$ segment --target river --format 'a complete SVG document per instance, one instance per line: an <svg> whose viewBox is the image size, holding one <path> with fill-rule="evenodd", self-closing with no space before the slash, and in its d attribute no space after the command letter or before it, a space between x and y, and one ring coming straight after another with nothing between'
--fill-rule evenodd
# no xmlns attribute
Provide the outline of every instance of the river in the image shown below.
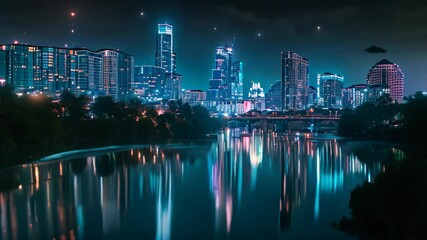
<svg viewBox="0 0 427 240"><path fill-rule="evenodd" d="M1 170L0 215L0 239L199 239L348 239L352 237L333 228L332 224L345 215L350 216L348 205L351 189L365 181L372 181L377 174L386 170L387 162L402 159L404 154L400 149L386 144L338 139L332 136L299 135L279 136L273 132L253 131L250 136L241 137L239 131L227 129L214 140L189 141L165 145L147 145L110 148L56 155L39 162Z"/></svg>

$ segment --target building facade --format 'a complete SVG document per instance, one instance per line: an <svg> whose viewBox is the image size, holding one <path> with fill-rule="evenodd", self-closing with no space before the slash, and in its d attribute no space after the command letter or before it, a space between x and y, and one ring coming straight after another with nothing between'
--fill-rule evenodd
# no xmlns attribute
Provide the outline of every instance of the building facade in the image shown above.
<svg viewBox="0 0 427 240"><path fill-rule="evenodd" d="M318 74L317 81L318 86L318 90L319 106L327 108L342 108L342 91L343 87L344 77L331 73L327 72L322 74Z"/></svg>
<svg viewBox="0 0 427 240"><path fill-rule="evenodd" d="M268 91L266 95L266 108L277 110L281 109L281 105L282 89L282 84L281 80L277 80L275 83L270 85L270 89Z"/></svg>
<svg viewBox="0 0 427 240"><path fill-rule="evenodd" d="M369 71L367 78L367 84L369 88L373 88L372 96L371 101L375 100L374 97L379 95L375 92L381 92L381 90L378 90L379 88L387 89L393 101L399 103L403 102L404 88L404 75L399 65L384 59L374 65Z"/></svg>
<svg viewBox="0 0 427 240"><path fill-rule="evenodd" d="M166 73L164 68L155 66L147 65L141 66L135 66L134 80L131 86L132 91L135 96L147 102L158 101L162 99L164 93L165 77Z"/></svg>
<svg viewBox="0 0 427 240"><path fill-rule="evenodd" d="M116 50L107 49L98 51L98 53L101 53L103 57L103 78L105 94L113 97L117 100L126 100L130 94L131 84L134 80L134 61L133 56L127 54Z"/></svg>
<svg viewBox="0 0 427 240"><path fill-rule="evenodd" d="M176 54L174 53L173 30L173 26L165 23L166 24L158 24L157 38L156 45L156 66L161 67L165 69L166 74L172 74L176 72Z"/></svg>
<svg viewBox="0 0 427 240"><path fill-rule="evenodd" d="M243 71L243 62L239 61L234 61L232 65L231 74L231 99L236 100L243 100L243 76L244 78Z"/></svg>
<svg viewBox="0 0 427 240"><path fill-rule="evenodd" d="M283 110L301 110L307 108L308 93L309 71L309 62L308 60L293 52L287 51L289 52L282 52L281 56L282 64L282 106Z"/></svg>
<svg viewBox="0 0 427 240"><path fill-rule="evenodd" d="M201 102L206 101L206 92L204 92L200 90L187 90L183 93L182 102L184 103L188 103L192 106L199 105L201 105Z"/></svg>
<svg viewBox="0 0 427 240"><path fill-rule="evenodd" d="M212 71L212 76L209 82L209 88L207 92L207 98L212 101L217 100L243 100L243 83L244 79L243 68L243 62L239 61L234 61L233 43L231 46L226 45L224 46L217 46L216 50L215 59L215 63L214 68Z"/></svg>
<svg viewBox="0 0 427 240"><path fill-rule="evenodd" d="M75 50L62 48L13 44L7 44L5 45L0 45L0 78L4 79L6 84L13 86L16 93L29 93L40 92L51 95L57 94L65 90L73 90L76 82L76 77L77 59Z"/></svg>
<svg viewBox="0 0 427 240"><path fill-rule="evenodd" d="M77 60L77 70L76 93L97 96L101 96L105 95L105 90L103 74L103 55L100 53L85 49L76 50Z"/></svg>
<svg viewBox="0 0 427 240"><path fill-rule="evenodd" d="M343 102L343 108L350 108L354 109L366 102L368 101L368 89L366 84L356 84L342 90Z"/></svg>

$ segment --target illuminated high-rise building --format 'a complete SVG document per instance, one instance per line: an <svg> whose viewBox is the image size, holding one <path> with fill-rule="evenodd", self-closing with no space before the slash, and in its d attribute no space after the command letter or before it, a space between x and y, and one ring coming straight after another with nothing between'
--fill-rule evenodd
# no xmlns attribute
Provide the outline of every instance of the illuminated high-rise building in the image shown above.
<svg viewBox="0 0 427 240"><path fill-rule="evenodd" d="M131 85L132 90L134 95L144 100L149 102L156 101L162 99L164 91L165 79L165 69L161 67L146 65L141 66L135 66L134 80Z"/></svg>
<svg viewBox="0 0 427 240"><path fill-rule="evenodd" d="M266 108L277 110L281 108L282 87L282 83L281 80L277 80L275 83L270 85L270 89L268 91L266 95Z"/></svg>
<svg viewBox="0 0 427 240"><path fill-rule="evenodd" d="M160 87L159 91L163 92L162 99L181 99L182 80L182 76L176 72L176 54L174 51L173 26L165 23L166 24L158 24L158 28L156 46L156 58L155 65L165 69L165 77L163 81L164 84Z"/></svg>
<svg viewBox="0 0 427 240"><path fill-rule="evenodd" d="M358 84L345 88L344 87L342 91L343 101L343 108L349 108L353 109L356 108L367 101L368 101L368 89L366 84Z"/></svg>
<svg viewBox="0 0 427 240"><path fill-rule="evenodd" d="M97 96L105 94L103 72L103 55L100 53L85 49L76 50L77 58L77 78L76 89L78 93Z"/></svg>
<svg viewBox="0 0 427 240"><path fill-rule="evenodd" d="M243 74L243 62L239 61L234 61L232 65L231 72L231 99L236 100L242 100L243 98L243 79L244 75Z"/></svg>
<svg viewBox="0 0 427 240"><path fill-rule="evenodd" d="M212 73L212 77L209 81L209 88L207 92L207 98L212 101L217 100L243 100L243 63L240 61L233 61L234 55L233 50L233 46L224 45L226 46L217 46L216 50L214 70L213 68Z"/></svg>
<svg viewBox="0 0 427 240"><path fill-rule="evenodd" d="M182 80L182 76L179 74L173 73L175 74L168 74L167 73L164 87L164 91L163 98L167 100L178 100L181 98Z"/></svg>
<svg viewBox="0 0 427 240"><path fill-rule="evenodd" d="M16 92L21 93L43 92L49 94L59 93L64 90L71 90L76 79L76 54L74 50L62 48L12 44L0 46L2 58L1 62L2 66L0 68L6 83L13 86Z"/></svg>
<svg viewBox="0 0 427 240"><path fill-rule="evenodd" d="M166 74L172 74L176 72L176 56L174 52L173 37L173 26L165 23L166 24L158 24L158 29L156 45L156 66L159 67L165 68Z"/></svg>
<svg viewBox="0 0 427 240"><path fill-rule="evenodd" d="M331 73L327 72L322 74L318 74L317 78L318 90L319 106L327 108L342 108L342 91L343 87L344 77Z"/></svg>
<svg viewBox="0 0 427 240"><path fill-rule="evenodd" d="M404 86L404 75L399 65L384 59L374 65L369 71L367 78L367 83L369 88L376 89L372 91L372 96L371 101L375 101L381 92L388 92L392 100L399 103L403 102Z"/></svg>
<svg viewBox="0 0 427 240"><path fill-rule="evenodd" d="M308 60L293 52L288 51L286 52L282 52L281 56L282 64L282 110L301 110L307 108L308 94L309 70L309 62Z"/></svg>
<svg viewBox="0 0 427 240"><path fill-rule="evenodd" d="M131 84L134 80L134 60L133 56L127 54L116 50L106 49L97 51L102 54L103 58L103 79L104 87L106 95L113 96L117 100L125 100L129 96L130 92Z"/></svg>

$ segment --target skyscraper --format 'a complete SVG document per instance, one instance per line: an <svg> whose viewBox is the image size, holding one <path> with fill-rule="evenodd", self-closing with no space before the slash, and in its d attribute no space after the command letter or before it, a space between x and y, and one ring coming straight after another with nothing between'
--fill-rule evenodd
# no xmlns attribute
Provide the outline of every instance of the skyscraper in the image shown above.
<svg viewBox="0 0 427 240"><path fill-rule="evenodd" d="M234 61L232 65L231 72L231 99L236 100L242 100L243 98L243 62L239 61Z"/></svg>
<svg viewBox="0 0 427 240"><path fill-rule="evenodd" d="M223 99L230 99L231 97L231 86L232 78L231 80L232 70L233 52L233 48L226 45L227 46L218 46L216 50L215 65L215 69L219 71L220 75L220 79L222 80L221 86L219 92L219 97Z"/></svg>
<svg viewBox="0 0 427 240"><path fill-rule="evenodd" d="M107 49L98 51L103 55L103 76L104 88L107 95L113 96L117 100L125 100L128 96L130 92L131 83L133 82L134 74L134 61L133 56L127 54L116 50Z"/></svg>
<svg viewBox="0 0 427 240"><path fill-rule="evenodd" d="M182 80L182 76L176 72L176 54L174 51L173 30L173 26L165 23L166 24L158 24L158 28L156 46L156 66L160 67L165 69L165 77L162 88L163 99L177 99L181 98Z"/></svg>
<svg viewBox="0 0 427 240"><path fill-rule="evenodd" d="M400 103L403 101L404 83L404 75L401 69L398 65L387 60L384 59L374 65L370 70L367 77L367 83L369 88L373 88L378 89L382 88L383 90L387 88L391 97L393 101ZM379 94L371 94L376 96Z"/></svg>
<svg viewBox="0 0 427 240"><path fill-rule="evenodd" d="M76 88L78 93L80 93L97 96L105 94L104 88L103 69L103 55L100 53L85 49L76 50L77 58L77 86Z"/></svg>
<svg viewBox="0 0 427 240"><path fill-rule="evenodd" d="M165 68L166 74L171 74L176 72L176 56L174 52L173 37L173 26L165 23L166 24L158 24L158 29L156 45L156 66Z"/></svg>
<svg viewBox="0 0 427 240"><path fill-rule="evenodd" d="M318 74L317 81L318 87L318 91L319 105L328 108L342 108L342 92L344 77L332 73L326 72L322 74Z"/></svg>
<svg viewBox="0 0 427 240"><path fill-rule="evenodd" d="M209 88L207 92L207 98L210 100L216 100L220 99L227 100L239 100L243 99L243 62L239 61L234 61L233 43L231 46L226 45L224 46L217 46L216 50L215 59L215 63L214 68L212 71L212 77L209 81Z"/></svg>
<svg viewBox="0 0 427 240"><path fill-rule="evenodd" d="M307 108L308 92L309 70L309 64L308 60L293 52L287 51L289 52L282 52L281 56L282 62L282 104L282 110L301 110Z"/></svg>
<svg viewBox="0 0 427 240"><path fill-rule="evenodd" d="M270 89L268 91L266 95L266 108L277 110L281 108L282 90L282 84L281 80L277 80L275 83L270 85Z"/></svg>

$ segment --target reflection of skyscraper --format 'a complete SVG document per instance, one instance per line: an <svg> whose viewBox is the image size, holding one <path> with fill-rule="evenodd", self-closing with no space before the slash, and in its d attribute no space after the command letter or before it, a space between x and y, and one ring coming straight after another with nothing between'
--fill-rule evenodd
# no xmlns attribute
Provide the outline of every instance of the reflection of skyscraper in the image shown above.
<svg viewBox="0 0 427 240"><path fill-rule="evenodd" d="M307 97L309 78L309 64L308 60L293 52L287 51L289 52L282 52L282 107L283 110L297 110L306 109L308 95Z"/></svg>

